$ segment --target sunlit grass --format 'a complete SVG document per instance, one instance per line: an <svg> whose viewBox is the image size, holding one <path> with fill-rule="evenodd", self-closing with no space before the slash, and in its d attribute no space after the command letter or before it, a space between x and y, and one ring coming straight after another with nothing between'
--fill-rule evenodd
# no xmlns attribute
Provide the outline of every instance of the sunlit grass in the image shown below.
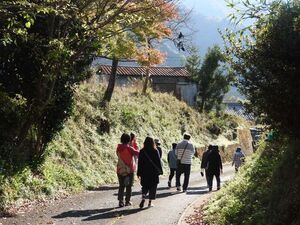
<svg viewBox="0 0 300 225"><path fill-rule="evenodd" d="M141 83L136 83L129 87L116 88L110 106L105 110L99 106L105 89L105 85L93 81L80 84L76 89L72 116L65 122L64 127L54 138L47 148L45 162L40 166L38 175L33 175L31 171L25 168L13 177L6 178L0 177L1 183L0 188L0 200L2 207L8 206L17 200L43 198L49 196L54 196L61 193L77 192L87 188L94 188L100 185L117 182L116 169L117 157L115 151L120 137L123 132L132 132L136 134L140 148L146 136L150 135L161 140L163 152L163 160L165 168L165 176L168 172L167 167L167 154L173 142L181 141L183 128L192 135L192 141L196 146L205 145L214 141L216 137L207 130L207 124L214 120L221 124L224 133L231 129L236 118L230 117L224 117L224 121L220 122L212 115L200 114L183 102L179 101L172 95L161 93L154 93L150 89L146 95L141 94ZM102 132L100 124L103 120L109 123L109 133ZM195 158L193 167L199 169L200 161Z"/></svg>

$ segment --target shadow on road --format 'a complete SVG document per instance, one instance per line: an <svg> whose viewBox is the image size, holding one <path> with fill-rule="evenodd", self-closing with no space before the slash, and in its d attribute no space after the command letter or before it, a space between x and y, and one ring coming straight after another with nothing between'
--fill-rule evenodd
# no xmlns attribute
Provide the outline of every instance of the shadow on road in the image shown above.
<svg viewBox="0 0 300 225"><path fill-rule="evenodd" d="M189 190L185 193L188 195L199 195L208 193L209 191L207 190L203 191L205 190L200 190L196 191L198 190L194 191L189 191Z"/></svg>
<svg viewBox="0 0 300 225"><path fill-rule="evenodd" d="M133 208L135 209L124 209L124 210L108 212L92 216L89 217L82 220L83 221L89 221L103 219L107 219L120 217L136 213L142 211L142 210L138 208Z"/></svg>
<svg viewBox="0 0 300 225"><path fill-rule="evenodd" d="M87 190L90 191L104 191L113 190L117 190L118 188L118 186L101 186L99 187L88 187Z"/></svg>
<svg viewBox="0 0 300 225"><path fill-rule="evenodd" d="M207 186L202 186L198 187L188 187L188 190L202 190L207 189Z"/></svg>
<svg viewBox="0 0 300 225"><path fill-rule="evenodd" d="M157 190L169 190L171 188L167 187L158 187Z"/></svg>
<svg viewBox="0 0 300 225"><path fill-rule="evenodd" d="M156 194L156 198L162 198L174 195L182 193L180 192L166 192L164 193L160 193Z"/></svg>
<svg viewBox="0 0 300 225"><path fill-rule="evenodd" d="M169 192L164 192L158 193L156 194L156 198L160 198L167 197L173 195L181 193L176 191L171 191ZM142 196L142 194L139 190L139 192L134 191L131 196L138 196L136 195ZM171 188L161 188L159 189L159 187L157 190L167 190ZM115 196L116 196L119 194L117 193L112 194Z"/></svg>
<svg viewBox="0 0 300 225"><path fill-rule="evenodd" d="M104 213L112 210L116 208L105 208L103 209L85 210L71 210L52 217L53 218L59 219L59 218L76 217L87 217L91 216L95 214Z"/></svg>

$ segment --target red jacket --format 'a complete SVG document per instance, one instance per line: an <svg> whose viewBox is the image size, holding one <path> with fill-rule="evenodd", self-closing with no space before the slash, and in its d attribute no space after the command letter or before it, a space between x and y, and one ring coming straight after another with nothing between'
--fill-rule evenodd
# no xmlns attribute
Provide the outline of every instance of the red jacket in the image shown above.
<svg viewBox="0 0 300 225"><path fill-rule="evenodd" d="M136 164L133 156L135 155L137 156L139 155L139 151L135 149L127 144L118 144L116 152L118 156L130 169L132 173L136 171ZM120 169L119 166L120 166L118 163L117 168L117 172L118 174Z"/></svg>
<svg viewBox="0 0 300 225"><path fill-rule="evenodd" d="M130 146L134 148L135 150L139 150L136 140L134 139L135 140L131 141Z"/></svg>

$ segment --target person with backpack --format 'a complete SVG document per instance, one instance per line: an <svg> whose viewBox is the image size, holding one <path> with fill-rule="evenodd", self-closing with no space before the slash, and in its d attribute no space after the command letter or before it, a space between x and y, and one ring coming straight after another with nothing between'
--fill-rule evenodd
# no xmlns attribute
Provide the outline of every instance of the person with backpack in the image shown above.
<svg viewBox="0 0 300 225"><path fill-rule="evenodd" d="M153 206L152 201L155 200L156 196L157 186L159 182L159 175L162 175L163 173L161 162L158 150L155 148L155 144L154 139L150 137L146 137L145 141L144 142L144 146L140 151L138 162L137 176L140 178L140 182L142 187L142 199L139 206L141 208L143 208L147 194L149 193L149 200L148 207L149 207Z"/></svg>
<svg viewBox="0 0 300 225"><path fill-rule="evenodd" d="M192 157L193 157L195 153L195 149L193 145L190 141L191 135L186 133L185 135L184 133L183 140L179 143L177 145L175 151L175 153L177 157L177 164L176 179L176 183L177 191L181 191L181 186L180 179L182 172L184 175L183 192L186 192L187 188L188 188L189 180L191 169Z"/></svg>
<svg viewBox="0 0 300 225"><path fill-rule="evenodd" d="M130 201L132 193L132 188L134 177L134 173L136 169L136 163L134 159L134 156L138 156L139 155L139 151L134 149L134 148L129 145L130 139L130 135L126 133L123 133L121 137L121 144L118 144L117 148L116 153L118 157L117 169L117 173L119 184L118 193L119 207L123 207L124 205L124 189L126 188L125 206L129 206L133 204Z"/></svg>
<svg viewBox="0 0 300 225"><path fill-rule="evenodd" d="M233 158L232 166L235 166L235 171L238 172L239 168L242 164L244 162L245 156L243 152L242 152L240 147L238 147L235 152Z"/></svg>
<svg viewBox="0 0 300 225"><path fill-rule="evenodd" d="M170 169L170 173L168 181L168 185L169 189L171 187L171 183L175 173L177 169L177 158L175 152L175 148L176 150L177 143L172 143L172 149L169 151L167 159L168 160L168 164Z"/></svg>
<svg viewBox="0 0 300 225"><path fill-rule="evenodd" d="M213 182L213 178L215 175L217 182L217 190L221 189L220 188L220 173L223 173L222 162L221 157L219 153L218 146L213 144L211 152L208 154L207 159L207 169L208 181L209 191L212 191Z"/></svg>

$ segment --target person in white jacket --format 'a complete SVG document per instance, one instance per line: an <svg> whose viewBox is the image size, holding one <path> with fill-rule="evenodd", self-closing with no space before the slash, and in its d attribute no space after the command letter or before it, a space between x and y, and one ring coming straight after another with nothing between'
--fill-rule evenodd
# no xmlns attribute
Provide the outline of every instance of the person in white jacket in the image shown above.
<svg viewBox="0 0 300 225"><path fill-rule="evenodd" d="M184 134L183 139L184 140L179 143L178 143L175 150L175 155L176 153L178 163L177 167L176 176L176 186L178 191L181 191L181 187L180 180L181 174L184 173L183 193L184 191L185 193L188 187L189 180L191 168L192 158L193 157L195 153L195 149L192 143L189 142L189 141L191 137L189 134Z"/></svg>
<svg viewBox="0 0 300 225"><path fill-rule="evenodd" d="M244 161L245 157L244 153L240 150L242 149L238 147L236 150L236 152L234 154L233 159L232 166L235 166L235 171L237 172Z"/></svg>

